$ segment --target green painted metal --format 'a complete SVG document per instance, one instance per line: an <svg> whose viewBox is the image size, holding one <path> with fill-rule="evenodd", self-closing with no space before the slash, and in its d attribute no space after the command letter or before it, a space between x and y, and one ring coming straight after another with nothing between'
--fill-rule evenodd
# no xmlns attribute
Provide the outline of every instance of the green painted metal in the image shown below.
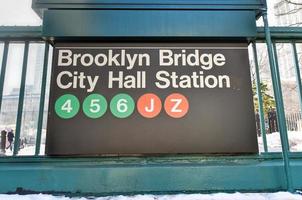
<svg viewBox="0 0 302 200"><path fill-rule="evenodd" d="M4 48L2 60L1 66L0 79L0 112L1 110L2 103L3 91L4 83L6 71L7 60L8 54L9 43L6 41L4 44Z"/></svg>
<svg viewBox="0 0 302 200"><path fill-rule="evenodd" d="M228 38L228 37L245 39L247 37L256 37L256 27L254 11L201 11L173 10L169 11L161 10L48 10L44 12L43 21L43 25L42 36L56 40L60 39L71 40L76 38L81 39L90 39L94 40L98 38L115 37L163 37L167 38L174 37L193 37ZM225 21L228 21L228 26L225 26Z"/></svg>
<svg viewBox="0 0 302 200"><path fill-rule="evenodd" d="M283 157L282 152L265 152L261 153L258 157L258 158L269 159L282 159ZM288 155L290 159L300 159L302 156L302 152L288 152Z"/></svg>
<svg viewBox="0 0 302 200"><path fill-rule="evenodd" d="M270 27L271 37L274 41L283 42L288 42L288 40L302 41L302 27ZM265 32L264 27L258 27L257 30L257 37L256 37L258 41L264 41L265 39Z"/></svg>
<svg viewBox="0 0 302 200"><path fill-rule="evenodd" d="M236 191L274 191L286 189L286 178L283 173L283 164L282 159L269 160L236 158L236 156L225 159L222 157L215 158L197 157L193 159L186 156L183 159L159 158L152 160L148 158L140 158L121 160L118 158L107 160L105 158L94 161L91 158L79 163L76 159L57 159L53 161L49 158L43 162L24 162L20 164L9 162L0 164L0 175L6 183L0 189L0 193L9 192L15 192L17 187L24 190L39 192L60 193L73 193L73 195L103 195L124 194L147 193L181 193L212 192L223 191L227 192ZM294 182L293 187L297 189L302 188L301 182L302 174L300 173L302 168L302 160L293 159L291 168L293 172Z"/></svg>
<svg viewBox="0 0 302 200"><path fill-rule="evenodd" d="M292 43L293 55L295 68L296 74L296 78L298 87L300 102L300 109L302 113L302 87L301 78L299 62L297 49L296 44L297 43Z"/></svg>
<svg viewBox="0 0 302 200"><path fill-rule="evenodd" d="M278 67L276 61L277 63L277 57L276 59L277 54L274 54L271 38L270 33L270 29L268 23L267 14L265 11L262 17L263 17L264 24L265 30L266 40L268 52L272 80L275 97L277 110L277 116L279 124L280 136L282 145L282 149L284 164L285 176L286 174L287 187L288 191L293 191L292 179L292 175L290 167L288 152L289 151L289 147L287 135L287 131L285 119L284 107L280 79Z"/></svg>
<svg viewBox="0 0 302 200"><path fill-rule="evenodd" d="M71 195L105 195L124 194L147 193L180 193L213 192L222 191L226 192L241 191L278 191L286 189L286 178L283 172L283 166L282 157L280 154L274 158L263 156L222 156L210 157L199 155L191 156L187 155L183 156L155 157L127 157L123 158L117 157L77 158L65 157L61 158L41 157L12 157L0 159L0 176L6 183L0 189L0 193L15 192L22 192L21 188L30 193L34 192L63 193ZM293 173L294 181L293 187L297 190L302 188L301 178L302 162L300 158L293 158L291 168Z"/></svg>
<svg viewBox="0 0 302 200"><path fill-rule="evenodd" d="M290 151L289 146L288 134L287 129L285 114L284 107L282 91L279 68L278 60L276 47L276 43L273 42L273 49L275 65L275 73L274 71L276 84L277 90L276 88L277 95L275 94L276 105L277 109L277 117L280 133L280 137L282 145L282 149L284 162L284 166L287 179L288 191L293 192L292 179L292 174L290 168L290 163L288 153ZM279 109L278 107L279 104Z"/></svg>
<svg viewBox="0 0 302 200"><path fill-rule="evenodd" d="M258 60L256 43L255 42L251 45L253 45L253 51L255 67L256 79L256 85L258 101L260 122L261 133L263 141L264 152L268 152L267 142L266 133L265 122L264 115L263 102L261 88L261 81L260 77Z"/></svg>
<svg viewBox="0 0 302 200"><path fill-rule="evenodd" d="M28 55L29 46L29 42L27 41L25 41L24 52L23 57L23 61L21 77L20 89L19 96L18 108L16 125L16 129L15 133L13 155L17 155L19 150L19 146L20 140L19 142L21 129L22 117L23 107L24 101L25 87L26 79Z"/></svg>
<svg viewBox="0 0 302 200"><path fill-rule="evenodd" d="M221 161L234 160L257 161L262 161L283 160L282 152L265 152L260 154L244 155L215 155L194 154L172 155L160 156L156 155L140 156L121 156L123 157L115 156L92 156L80 157L64 156L58 157L42 156L11 156L1 157L0 163L13 163L17 164L24 163L53 163L60 162L69 163L76 162L84 164L90 162L112 164L138 163L142 164L155 163L159 164L168 162L175 163L181 163L185 161L189 163L211 161L215 160L217 164L221 159ZM301 160L302 152L289 152L289 157L293 160Z"/></svg>
<svg viewBox="0 0 302 200"><path fill-rule="evenodd" d="M5 40L16 41L20 41L18 40L24 41L25 39L34 41L37 40L41 41L42 36L41 32L42 28L41 26L0 26L0 40Z"/></svg>
<svg viewBox="0 0 302 200"><path fill-rule="evenodd" d="M68 157L58 158L38 156L39 151L36 147L35 157L19 156L18 157L0 157L0 177L6 184L1 185L0 193L14 192L19 188L39 192L70 192L76 195L89 194L106 195L144 193L169 193L223 191L269 191L302 189L302 152L297 153L289 152L287 134L284 130L284 119L278 115L279 122L283 120L281 133L283 153L264 153L260 155L242 156L232 156L218 155L214 157L199 155L168 156L164 157L157 156L151 157L99 157L77 158ZM276 58L270 36L270 31L267 25L266 35L268 39L268 47L274 84L275 92L282 96L278 66ZM20 30L14 39L13 28L11 28L11 38L0 37L6 42L7 52L9 44L8 40L28 40L27 36L32 39L41 41L41 36L32 37L24 28L25 34ZM300 28L288 29L288 35L285 35L287 28L282 27L282 40L289 42L298 41ZM271 35L275 43L281 38L273 27ZM283 102L278 100L277 105L284 113ZM44 60L43 71L47 67ZM3 70L6 61L1 64ZM294 34L289 30L297 30ZM0 77L0 88L1 84L2 71ZM264 38L257 38L258 42ZM42 109L40 100L40 114ZM27 75L22 72L22 77Z"/></svg>
<svg viewBox="0 0 302 200"><path fill-rule="evenodd" d="M42 79L40 97L38 121L36 138L35 153L35 155L39 155L40 151L41 139L42 131L43 119L44 113L45 95L46 87L47 75L47 71L49 54L49 44L45 43L44 58L42 75Z"/></svg>
<svg viewBox="0 0 302 200"><path fill-rule="evenodd" d="M287 149L287 155L289 151L290 151L288 141L288 135L286 122L285 117L284 105L283 100L282 90L280 74L279 66L277 49L276 46L276 42L272 42L273 54L274 52L275 70L276 74L275 75L277 86L277 92L281 95L282 99L281 99L282 101L281 102L279 98L277 101L279 101L279 105L283 105L281 107L281 111L280 111L282 116L280 119L278 118L279 125L280 131L280 137L282 141L282 137L281 134L283 134L284 140L285 142L286 140L286 144L285 148L287 146L286 151ZM280 120L284 120L280 122L279 122ZM276 96L275 98L277 98ZM277 111L278 113L278 110Z"/></svg>
<svg viewBox="0 0 302 200"><path fill-rule="evenodd" d="M16 41L20 40L24 41L25 39L28 40L33 40L33 41L37 40L41 41L43 40L42 33L42 26L0 26L0 40L6 41L7 40ZM298 42L302 41L302 27L270 27L271 38L275 41L278 42L289 42L289 40L295 41ZM263 42L265 38L265 34L264 27L257 27L256 37L253 38L258 42Z"/></svg>
<svg viewBox="0 0 302 200"><path fill-rule="evenodd" d="M81 9L85 10L92 9L153 9L160 9L173 10L177 9L188 10L236 10L255 10L258 14L264 6L263 0L34 0L32 6L35 11L41 16L44 10L49 9Z"/></svg>
<svg viewBox="0 0 302 200"><path fill-rule="evenodd" d="M97 9L104 8L108 8L108 6L115 6L115 8L127 8L123 6L132 6L136 9L136 6L147 6L141 8L145 8L148 6L156 5L156 6L167 5L173 6L175 7L184 5L205 6L207 9L209 5L213 9L217 9L226 8L223 6L233 6L230 8L237 9L243 9L241 8L249 9L253 9L257 8L258 9L263 7L265 3L260 0L33 0L33 7L35 8L37 7L50 9L68 9L68 8L87 9L92 8ZM228 9L231 7L225 7ZM219 6L218 8L214 6Z"/></svg>

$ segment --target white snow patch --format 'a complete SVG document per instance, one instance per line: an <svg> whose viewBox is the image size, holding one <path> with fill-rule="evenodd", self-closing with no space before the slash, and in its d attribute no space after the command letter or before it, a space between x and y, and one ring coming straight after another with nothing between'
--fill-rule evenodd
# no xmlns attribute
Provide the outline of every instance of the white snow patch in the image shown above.
<svg viewBox="0 0 302 200"><path fill-rule="evenodd" d="M25 155L34 155L35 153L35 145L25 145L25 147L19 150L18 155L24 156ZM45 144L41 144L40 151L40 155L44 155L45 149ZM13 151L9 150L11 149L6 149L5 156L11 156L13 155Z"/></svg>
<svg viewBox="0 0 302 200"><path fill-rule="evenodd" d="M302 132L292 131L288 131L288 135L290 150L294 152L300 151L301 153L302 149ZM266 134L268 150L270 152L281 152L282 150L281 142L280 137L280 133L278 132L273 132L275 133L267 134ZM258 137L259 151L261 152L265 151L263 149L263 141L262 137Z"/></svg>
<svg viewBox="0 0 302 200"><path fill-rule="evenodd" d="M302 132L292 131L288 131L288 134L290 149L293 152L302 152ZM280 137L280 133L279 132L275 132L270 134L266 134L268 149L269 152L282 152L282 149ZM20 149L19 154L20 155L34 155L35 150L35 146L33 145L27 145L22 149ZM262 137L258 137L259 151L261 152L265 151L263 149L263 142ZM44 155L45 148L45 144L42 144L40 150L40 155ZM8 156L12 155L12 151L11 151L7 148L5 155Z"/></svg>
<svg viewBox="0 0 302 200"><path fill-rule="evenodd" d="M0 200L88 200L92 199L99 200L302 200L302 196L298 194L294 194L286 192L279 192L275 193L235 193L229 194L225 193L205 194L189 194L167 195L146 195L124 196L110 196L106 197L90 198L78 197L72 198L61 196L56 196L39 194L33 195L0 195Z"/></svg>
<svg viewBox="0 0 302 200"><path fill-rule="evenodd" d="M293 152L302 152L302 132L294 131L288 131L288 135L290 150ZM270 152L282 152L282 149L280 137L280 133L278 132L273 132L275 133L266 134L268 150ZM35 151L35 145L25 145L25 147L21 149L20 150L18 154L19 155L34 155ZM263 145L263 141L262 137L258 137L258 141L259 149L260 152L264 152ZM41 144L40 153L40 155L44 155L45 149L45 144ZM7 149L5 154L3 155L10 156L11 156L13 152L8 149ZM1 152L0 155L1 157Z"/></svg>

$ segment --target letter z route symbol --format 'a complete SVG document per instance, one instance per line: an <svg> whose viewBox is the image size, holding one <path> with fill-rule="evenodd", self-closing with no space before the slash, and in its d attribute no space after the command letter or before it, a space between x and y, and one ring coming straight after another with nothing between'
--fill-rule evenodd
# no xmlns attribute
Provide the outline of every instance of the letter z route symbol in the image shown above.
<svg viewBox="0 0 302 200"><path fill-rule="evenodd" d="M175 118L180 118L184 117L187 113L189 109L189 103L187 99L184 95L178 93L174 93L170 95L165 99L164 107L166 112L170 117Z"/></svg>

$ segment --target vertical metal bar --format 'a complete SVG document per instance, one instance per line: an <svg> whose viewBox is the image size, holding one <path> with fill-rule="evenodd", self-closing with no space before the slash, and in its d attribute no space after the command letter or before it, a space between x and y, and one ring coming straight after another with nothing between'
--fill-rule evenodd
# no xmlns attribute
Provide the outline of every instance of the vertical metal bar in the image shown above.
<svg viewBox="0 0 302 200"><path fill-rule="evenodd" d="M286 150L289 151L289 143L287 129L286 118L285 114L284 107L283 99L281 82L280 77L279 66L277 50L275 42L273 42L273 49L275 65L276 68L275 69L276 74L275 74L278 90L278 92L281 97L281 99L276 99L276 101L278 100L280 105L282 106L280 109L281 114L280 115L280 119L278 118L278 114L277 116L280 129L280 136L280 137L282 141L282 136L285 140L285 145L287 146ZM282 128L283 130L283 132L281 132ZM282 134L283 133L283 136Z"/></svg>
<svg viewBox="0 0 302 200"><path fill-rule="evenodd" d="M298 86L300 101L300 109L302 112L302 88L301 77L299 65L298 53L297 52L296 43L291 43L292 45L294 57L293 56L294 60L296 75L296 77Z"/></svg>
<svg viewBox="0 0 302 200"><path fill-rule="evenodd" d="M282 89L280 77L279 67L277 50L275 42L271 45L273 46L274 64L274 68L271 72L275 75L274 76L276 91L276 95L275 95L277 110L277 116L279 128L280 136L282 147L282 151L284 163L285 173L286 171L287 185L287 189L292 192L293 192L292 178L290 166L289 149L289 145L287 132L286 119L284 110L284 106L282 93Z"/></svg>
<svg viewBox="0 0 302 200"><path fill-rule="evenodd" d="M38 156L40 152L41 139L43 122L44 111L45 97L46 86L47 78L47 74L48 68L47 70L48 64L49 43L45 43L44 58L42 79L40 97L39 113L38 120L37 133L36 138L35 155Z"/></svg>
<svg viewBox="0 0 302 200"><path fill-rule="evenodd" d="M284 110L282 92L281 87L281 83L279 74L279 70L276 63L277 59L277 54L274 55L274 50L276 50L277 49L273 48L270 31L267 16L267 10L263 11L263 19L265 31L265 35L267 46L268 53L271 72L272 78L273 87L275 96L277 111L277 118L279 123L280 131L280 135L282 146L282 152L284 164L284 167L286 179L287 190L291 192L293 192L293 188L292 175L290 167L289 154L289 146L287 137L287 133Z"/></svg>
<svg viewBox="0 0 302 200"><path fill-rule="evenodd" d="M282 151L284 163L284 165L287 181L287 189L291 192L293 192L292 177L291 169L290 168L289 147L289 143L287 129L285 113L283 100L281 83L280 76L278 60L277 55L276 45L277 44L273 43L274 63L275 69L273 69L272 73L274 73L274 77L276 84L276 91L277 95L275 95L276 99L277 111L277 116L279 128L280 136L282 147Z"/></svg>
<svg viewBox="0 0 302 200"><path fill-rule="evenodd" d="M28 57L29 43L27 40L25 43L23 59L22 71L21 78L20 89L18 105L17 119L16 126L15 139L13 153L14 156L18 154L19 149L21 125L22 121L22 116L24 99L25 89L26 80L27 64Z"/></svg>
<svg viewBox="0 0 302 200"><path fill-rule="evenodd" d="M8 54L9 42L7 41L5 41L4 46L3 56L1 65L0 80L0 112L1 110L3 95L4 80L5 80L6 69Z"/></svg>
<svg viewBox="0 0 302 200"><path fill-rule="evenodd" d="M264 152L268 152L267 142L265 125L264 112L263 106L263 102L261 88L261 83L259 69L258 57L257 52L256 43L254 42L252 43L253 47L253 52L255 65L256 79L256 85L258 100L259 113L260 121L260 125L262 138L263 142Z"/></svg>

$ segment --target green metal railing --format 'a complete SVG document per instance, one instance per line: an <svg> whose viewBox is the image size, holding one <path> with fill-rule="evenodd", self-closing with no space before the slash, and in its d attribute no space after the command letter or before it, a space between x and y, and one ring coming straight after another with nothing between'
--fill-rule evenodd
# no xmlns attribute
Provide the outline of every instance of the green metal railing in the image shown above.
<svg viewBox="0 0 302 200"><path fill-rule="evenodd" d="M283 140L283 147L289 151L286 124L282 92L276 47L276 43L284 43L291 44L293 51L293 57L299 94L301 109L302 111L302 90L301 75L298 56L297 43L302 42L302 28L272 27L269 30L264 30L264 28L258 28L258 34L257 38L253 39L251 44L253 49L252 59L254 60L255 66L256 81L260 119L261 131L263 138L264 153L269 152L267 144L265 124L265 118L263 105L263 101L260 89L260 84L261 84L258 60L257 44L267 41L268 49L269 53L268 53L271 69L271 74L276 101L278 112L280 131L281 129L281 135L284 135ZM40 100L39 105L35 105L39 108L36 136L36 146L34 155L39 155L41 139L45 98L46 88L48 87L46 82L49 57L49 44L44 42L39 34L40 32L40 27L0 27L0 42L4 43L3 48L2 59L0 77L0 111L2 106L4 83L7 67L7 62L9 46L12 42L18 42L24 44L24 53L20 87L16 125L16 141L14 145L14 151L13 155L18 155L18 139L20 136L22 121L22 114L24 101L27 63L29 54L29 43L34 42L45 43L44 59L42 66L42 81L40 93ZM270 35L266 41L265 39L266 33Z"/></svg>
<svg viewBox="0 0 302 200"><path fill-rule="evenodd" d="M263 141L264 152L255 157L262 158L275 158L281 155L280 154L270 153L268 148L266 134L265 121L265 117L261 92L261 82L257 51L257 44L266 42L267 46L270 67L274 93L276 104L278 121L282 146L282 155L284 163L284 168L287 179L287 187L291 192L293 189L290 162L290 158L302 158L302 155L298 153L290 153L287 129L284 107L283 97L280 76L278 58L276 47L276 43L287 43L292 45L293 53L293 58L295 66L295 71L299 94L301 109L302 112L302 89L301 78L297 46L297 43L302 42L302 28L274 27L269 27L267 21L266 14L263 18L264 20L265 28L258 28L258 34L257 38L252 38L251 42L253 50L253 58L255 65L256 81L259 109L261 133ZM38 116L36 132L36 137L34 155L37 159L41 159L40 153L41 149L43 122L44 114L45 110L44 106L46 98L47 83L49 55L49 44L43 41L41 36L40 27L0 27L0 42L4 43L3 48L2 61L0 75L0 114L2 108L4 84L7 67L7 63L9 47L12 42L21 42L24 46L24 55L21 75L20 90L18 100L18 106L16 118L16 123L15 140L12 158L18 159L19 144L21 132L22 120L22 114L24 105L26 80L28 76L27 72L29 51L29 44L32 42L44 42L45 46L44 54L44 58L42 66L42 79L40 93L40 100L38 106Z"/></svg>
<svg viewBox="0 0 302 200"><path fill-rule="evenodd" d="M23 53L23 61L21 73L20 90L19 90L17 111L16 120L14 144L13 152L13 156L17 156L19 151L21 130L22 122L22 118L25 96L25 90L26 84L28 63L29 51L29 46L31 43L35 44L40 43L44 43L45 46L44 51L44 56L42 73L42 77L40 94L39 105L35 105L40 108L39 109L36 133L35 151L34 155L38 156L40 154L40 150L42 130L43 120L45 109L44 107L46 95L47 81L48 64L49 56L49 44L43 41L41 35L41 27L0 27L0 42L4 42L3 49L3 53L0 57L2 56L2 62L0 66L1 67L0 78L0 114L3 100L4 83L7 69L8 56L10 44L15 43L19 43L24 44Z"/></svg>

